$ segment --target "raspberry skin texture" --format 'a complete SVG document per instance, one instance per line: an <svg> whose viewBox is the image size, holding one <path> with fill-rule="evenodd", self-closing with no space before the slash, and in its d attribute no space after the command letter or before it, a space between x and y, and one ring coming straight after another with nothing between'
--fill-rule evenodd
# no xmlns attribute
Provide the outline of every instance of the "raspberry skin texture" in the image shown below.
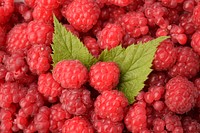
<svg viewBox="0 0 200 133"><path fill-rule="evenodd" d="M109 50L119 45L122 40L123 36L123 31L122 27L118 24L112 24L108 23L97 35L97 43L98 43L100 48L103 49L107 49Z"/></svg>
<svg viewBox="0 0 200 133"><path fill-rule="evenodd" d="M56 97L60 95L62 90L63 90L63 89L58 82L56 82L53 78L52 74L51 73L47 73L45 74L41 74L38 78L38 91L44 95L46 97Z"/></svg>
<svg viewBox="0 0 200 133"><path fill-rule="evenodd" d="M64 13L63 15L73 27L77 30L82 32L86 32L90 30L96 23L99 17L100 13L100 9L96 2L92 0L74 0L73 2L69 4L66 10L67 11L63 11Z"/></svg>
<svg viewBox="0 0 200 133"><path fill-rule="evenodd" d="M44 23L45 22L37 21L33 21L29 22L29 23L27 27L27 33L29 41L32 44L43 44L50 45L52 41L53 32L54 30L52 25Z"/></svg>
<svg viewBox="0 0 200 133"><path fill-rule="evenodd" d="M6 24L9 20L12 15L12 14L14 10L14 0L1 0L0 5L1 5L0 8L0 15L1 13L0 20L0 24Z"/></svg>
<svg viewBox="0 0 200 133"><path fill-rule="evenodd" d="M200 4L198 3L197 7L196 5L193 11L192 17L192 21L198 28L200 25Z"/></svg>
<svg viewBox="0 0 200 133"><path fill-rule="evenodd" d="M116 63L112 62L99 62L91 66L89 73L89 82L92 87L98 91L101 92L108 90L111 90L115 88L119 82L120 71Z"/></svg>
<svg viewBox="0 0 200 133"><path fill-rule="evenodd" d="M178 75L183 76L189 78L191 78L195 76L199 71L199 55L193 51L193 49L189 47L185 46L186 47L178 46L180 47L176 47L177 53L177 59L175 64L169 69L168 74L172 77L174 77Z"/></svg>
<svg viewBox="0 0 200 133"><path fill-rule="evenodd" d="M198 53L200 56L200 42L199 44L200 38L200 31L196 31L192 36L191 45L194 51Z"/></svg>
<svg viewBox="0 0 200 133"><path fill-rule="evenodd" d="M66 120L65 123L62 128L62 133L73 133L71 132L76 133L94 133L94 130L92 126L87 119L84 118L80 116L76 116L71 119ZM77 127L78 124L78 129Z"/></svg>
<svg viewBox="0 0 200 133"><path fill-rule="evenodd" d="M138 102L136 103L134 103L129 109L124 119L124 123L125 123L127 129L131 132L135 133L139 133L141 130L146 128L147 124L147 114L145 105L141 104Z"/></svg>
<svg viewBox="0 0 200 133"><path fill-rule="evenodd" d="M27 33L27 23L20 23L22 24L18 24L13 27L9 32L7 36L6 43L6 47L8 51L8 52L12 53L17 51L20 50L26 50L31 47L26 31Z"/></svg>
<svg viewBox="0 0 200 133"><path fill-rule="evenodd" d="M67 89L63 90L61 95L60 97L60 101L62 104L62 108L71 114L78 115L82 115L84 114L92 107L93 103L93 102L90 96L91 94L89 90L88 90L84 87L77 89Z"/></svg>
<svg viewBox="0 0 200 133"><path fill-rule="evenodd" d="M190 117L184 117L182 120L183 129L185 133L199 133L200 131L200 123L199 123L194 119L193 119Z"/></svg>
<svg viewBox="0 0 200 133"><path fill-rule="evenodd" d="M67 31L72 33L74 35L78 37L79 37L79 32L74 29L74 27L68 24L64 24L63 26L65 27Z"/></svg>
<svg viewBox="0 0 200 133"><path fill-rule="evenodd" d="M134 1L132 0L104 0L107 2L104 3L109 4L111 4L122 7L126 6L132 3ZM101 0L101 1L105 1L103 0Z"/></svg>
<svg viewBox="0 0 200 133"><path fill-rule="evenodd" d="M124 94L123 93L116 90L112 90L110 91L106 91L102 92L102 94L97 97L95 103L94 102L95 114L97 114L101 118L110 120L114 122L118 122L123 120L125 112L125 110L128 105L128 101Z"/></svg>
<svg viewBox="0 0 200 133"><path fill-rule="evenodd" d="M41 0L37 2L37 6L38 5L45 8L49 10L55 9L59 7L59 5L64 3L64 0L50 0L52 1L46 0Z"/></svg>
<svg viewBox="0 0 200 133"><path fill-rule="evenodd" d="M55 65L55 66L53 70L53 78L59 83L60 83L63 88L75 89L79 89L88 79L88 72L86 67L78 60L63 60L59 62Z"/></svg>
<svg viewBox="0 0 200 133"><path fill-rule="evenodd" d="M0 47L3 46L5 46L6 40L6 31L3 29L4 28L0 26Z"/></svg>
<svg viewBox="0 0 200 133"><path fill-rule="evenodd" d="M51 65L52 58L51 57L51 53L52 51L50 47L45 45L41 45L43 44L39 45L32 45L32 46L27 52L27 56L26 61L27 59L27 63L29 66L29 68L32 73L40 75L41 74L46 72L50 69Z"/></svg>
<svg viewBox="0 0 200 133"><path fill-rule="evenodd" d="M198 94L198 97L196 103L196 107L200 108L200 78L196 78L198 79L195 79L194 83L197 88L198 93L197 91Z"/></svg>
<svg viewBox="0 0 200 133"><path fill-rule="evenodd" d="M154 69L158 71L166 70L172 67L176 61L176 54L177 56L176 52L177 52L175 48L174 49L174 44L170 41L165 41L163 42L159 45L154 58L153 65Z"/></svg>
<svg viewBox="0 0 200 133"><path fill-rule="evenodd" d="M165 103L170 110L174 112L179 114L183 114L191 110L194 106L196 102L197 96L197 89L192 82L188 81L188 79L184 77L178 76L169 80L167 84L166 85L165 102Z"/></svg>
<svg viewBox="0 0 200 133"><path fill-rule="evenodd" d="M36 0L24 0L24 3L31 8L34 8L36 5Z"/></svg>

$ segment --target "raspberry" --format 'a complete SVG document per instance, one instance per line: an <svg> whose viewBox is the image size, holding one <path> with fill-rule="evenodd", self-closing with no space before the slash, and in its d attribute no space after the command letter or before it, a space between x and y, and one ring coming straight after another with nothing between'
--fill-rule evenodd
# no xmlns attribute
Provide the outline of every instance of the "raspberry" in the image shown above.
<svg viewBox="0 0 200 133"><path fill-rule="evenodd" d="M61 87L59 83L56 82L53 78L52 74L51 73L47 73L45 74L41 74L38 79L38 91L44 95L44 96L49 97L49 96L51 97L55 97L60 95L63 88Z"/></svg>
<svg viewBox="0 0 200 133"><path fill-rule="evenodd" d="M66 120L65 123L62 128L62 133L73 133L71 132L76 133L93 133L94 131L94 130L91 124L84 118L80 116L75 116L77 117L74 117L71 119ZM78 124L78 129L77 127Z"/></svg>
<svg viewBox="0 0 200 133"><path fill-rule="evenodd" d="M134 103L129 109L124 119L124 123L125 123L127 129L131 132L138 133L142 130L146 129L147 124L146 120L147 121L146 109L144 105L139 103L138 101L138 103Z"/></svg>
<svg viewBox="0 0 200 133"><path fill-rule="evenodd" d="M120 25L116 24L109 24L111 23L108 24L104 27L102 31L99 32L97 36L98 40L99 41L97 41L101 49L107 49L109 50L119 45L122 40L123 36L123 31Z"/></svg>
<svg viewBox="0 0 200 133"><path fill-rule="evenodd" d="M43 44L50 45L52 41L53 32L54 30L53 31L53 26L40 21L31 21L28 25L27 29L27 33L29 41L32 44Z"/></svg>
<svg viewBox="0 0 200 133"><path fill-rule="evenodd" d="M10 111L3 108L1 108L0 113L0 120L1 124L0 127L0 131L3 132L8 133L6 132L11 133L12 131L12 112L10 112Z"/></svg>
<svg viewBox="0 0 200 133"><path fill-rule="evenodd" d="M134 1L132 0L101 0L103 3L105 1L106 4L111 4L116 5L122 7L126 6L132 3Z"/></svg>
<svg viewBox="0 0 200 133"><path fill-rule="evenodd" d="M72 34L78 37L79 37L79 32L75 30L73 26L66 24L62 25L65 27L67 31L71 32Z"/></svg>
<svg viewBox="0 0 200 133"><path fill-rule="evenodd" d="M37 2L37 6L38 5L47 9L50 10L58 8L60 4L63 4L64 0L50 0L52 1L45 0L41 0Z"/></svg>
<svg viewBox="0 0 200 133"><path fill-rule="evenodd" d="M79 88L87 81L88 77L88 73L87 69L80 61L76 60L64 60L57 63L53 70L53 78L59 83L60 83L63 88L77 89Z"/></svg>
<svg viewBox="0 0 200 133"><path fill-rule="evenodd" d="M1 84L0 91L0 107L5 108L7 108L11 106L11 103L19 103L22 98L26 95L27 90L25 89L28 89L24 87L16 82L10 83L12 82L7 82L3 84Z"/></svg>
<svg viewBox="0 0 200 133"><path fill-rule="evenodd" d="M176 54L177 56L176 52L177 52L174 47L174 44L170 41L165 41L163 42L159 45L159 46L157 50L154 58L153 65L154 69L159 71L164 70L166 70L173 66L176 60Z"/></svg>
<svg viewBox="0 0 200 133"><path fill-rule="evenodd" d="M199 133L200 131L200 123L199 123L195 120L189 117L186 117L182 119L183 129L185 133Z"/></svg>
<svg viewBox="0 0 200 133"><path fill-rule="evenodd" d="M197 7L196 5L193 11L192 18L193 23L198 27L200 26L200 4L198 3Z"/></svg>
<svg viewBox="0 0 200 133"><path fill-rule="evenodd" d="M69 4L66 10L67 11L63 11L64 13L63 15L73 27L77 30L82 32L86 32L92 28L96 23L99 17L100 11L100 9L95 1L91 0L74 0L73 2Z"/></svg>
<svg viewBox="0 0 200 133"><path fill-rule="evenodd" d="M171 8L173 8L178 7L176 6L180 3L183 3L184 0L160 0L164 6Z"/></svg>
<svg viewBox="0 0 200 133"><path fill-rule="evenodd" d="M36 5L36 0L24 0L25 4L32 8L34 8Z"/></svg>
<svg viewBox="0 0 200 133"><path fill-rule="evenodd" d="M113 62L98 62L90 68L89 77L89 81L91 86L94 87L97 91L101 92L107 90L111 90L115 88L119 82L120 71L117 65Z"/></svg>
<svg viewBox="0 0 200 133"><path fill-rule="evenodd" d="M1 0L0 3L0 15L1 13L0 20L0 24L4 24L9 21L10 18L14 10L14 0Z"/></svg>
<svg viewBox="0 0 200 133"><path fill-rule="evenodd" d="M197 95L197 89L192 82L188 81L188 79L184 77L178 76L171 79L170 79L166 85L166 89L165 100L166 105L168 106L170 110L176 113L181 114L185 113L191 110L191 108L195 106Z"/></svg>
<svg viewBox="0 0 200 133"><path fill-rule="evenodd" d="M96 39L89 36L84 37L84 41L83 39L84 44L93 56L98 57L98 56L101 52L99 45L97 43Z"/></svg>
<svg viewBox="0 0 200 133"><path fill-rule="evenodd" d="M168 114L169 115L165 115L164 117L167 131L171 131L178 130L175 128L180 127L182 126L180 117L178 115Z"/></svg>
<svg viewBox="0 0 200 133"><path fill-rule="evenodd" d="M7 75L7 70L5 66L2 64L0 64L0 79L5 79L6 73Z"/></svg>
<svg viewBox="0 0 200 133"><path fill-rule="evenodd" d="M164 131L165 127L165 121L159 118L157 118L153 120L153 131L156 132L160 132Z"/></svg>
<svg viewBox="0 0 200 133"><path fill-rule="evenodd" d="M8 51L12 53L13 52L15 52L19 50L27 50L31 46L28 39L27 32L26 34L27 30L26 31L27 27L27 24L25 23L20 23L22 24L18 24L13 27L9 32L7 36L6 42L7 48Z"/></svg>
<svg viewBox="0 0 200 133"><path fill-rule="evenodd" d="M192 13L186 13L188 12L184 13L181 15L180 16L180 20L179 21L181 22L179 22L182 27L184 28L185 34L192 34L196 31L196 27L193 22L192 19Z"/></svg>
<svg viewBox="0 0 200 133"><path fill-rule="evenodd" d="M110 120L114 122L122 121L124 117L125 110L128 105L128 101L126 97L125 97L123 93L116 90L112 90L110 91L106 91L102 92L102 94L98 96L94 104L95 109L95 113L101 118Z"/></svg>
<svg viewBox="0 0 200 133"><path fill-rule="evenodd" d="M130 35L132 37L138 37L142 35L146 35L147 34L149 30L147 24L147 20L144 15L143 13L139 12L129 12L122 16L122 17L120 21L120 23L126 34Z"/></svg>
<svg viewBox="0 0 200 133"><path fill-rule="evenodd" d="M199 71L199 55L192 50L192 48L188 47L183 47L179 46L181 47L177 47L177 59L175 64L169 69L168 74L172 77L174 77L178 75L183 76L189 78L191 78L195 76Z"/></svg>
<svg viewBox="0 0 200 133"><path fill-rule="evenodd" d="M200 78L196 78L198 79L195 79L194 83L197 88L198 92L198 97L196 102L196 106L200 108Z"/></svg>
<svg viewBox="0 0 200 133"><path fill-rule="evenodd" d="M60 101L62 104L63 109L64 109L71 114L77 115L81 115L85 114L88 110L93 104L93 103L90 97L90 91L89 91L84 87L77 89L69 89L63 90L63 91L60 97Z"/></svg>
<svg viewBox="0 0 200 133"><path fill-rule="evenodd" d="M153 104L153 108L157 111L159 111L163 110L165 105L163 101L155 101Z"/></svg>
<svg viewBox="0 0 200 133"><path fill-rule="evenodd" d="M0 26L0 46L5 46L6 38L6 33L4 29Z"/></svg>
<svg viewBox="0 0 200 133"><path fill-rule="evenodd" d="M198 53L200 56L200 47L199 49L200 45L199 41L200 37L200 31L196 31L192 36L191 45L194 51Z"/></svg>
<svg viewBox="0 0 200 133"><path fill-rule="evenodd" d="M49 46L41 45L32 45L32 47L28 50L27 55L27 62L32 73L40 75L41 74L46 72L50 69L51 65L51 59L52 61L51 54L52 50L51 49Z"/></svg>
<svg viewBox="0 0 200 133"><path fill-rule="evenodd" d="M149 42L149 41L153 40L153 37L152 37L148 35L145 35L141 37L136 40L136 44Z"/></svg>
<svg viewBox="0 0 200 133"><path fill-rule="evenodd" d="M161 72L153 71L154 72L150 73L149 77L148 75L148 80L146 81L147 85L152 86L165 86L165 85L167 82L169 78L167 74L165 72L159 71Z"/></svg>

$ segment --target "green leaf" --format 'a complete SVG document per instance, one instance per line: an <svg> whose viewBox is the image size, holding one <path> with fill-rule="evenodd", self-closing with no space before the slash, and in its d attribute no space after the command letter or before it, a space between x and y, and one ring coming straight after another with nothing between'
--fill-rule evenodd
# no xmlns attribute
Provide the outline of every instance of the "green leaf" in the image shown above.
<svg viewBox="0 0 200 133"><path fill-rule="evenodd" d="M88 50L79 39L70 32L69 33L61 23L59 23L59 22L55 16L54 17L54 29L53 42L52 46L53 52L52 57L53 61L53 65L54 67L56 63L62 60L76 60L76 59L80 61L88 68L90 68L91 65L97 62L97 59L92 56L89 52Z"/></svg>
<svg viewBox="0 0 200 133"><path fill-rule="evenodd" d="M134 102L134 97L143 89L144 85L144 81L145 81L152 70L151 68L155 53L159 44L164 40L168 38L169 37L160 37L158 38L143 44L131 45L125 49L124 49L120 46L110 50L111 51L106 50L102 52L99 58L100 61L112 61L118 64L121 73L120 74L120 81L118 85L118 89L124 93L128 99L130 104Z"/></svg>

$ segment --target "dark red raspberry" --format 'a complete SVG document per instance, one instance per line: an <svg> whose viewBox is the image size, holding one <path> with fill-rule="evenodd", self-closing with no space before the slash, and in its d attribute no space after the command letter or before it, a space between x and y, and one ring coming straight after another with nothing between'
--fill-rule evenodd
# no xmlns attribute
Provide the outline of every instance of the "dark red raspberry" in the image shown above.
<svg viewBox="0 0 200 133"><path fill-rule="evenodd" d="M195 76L199 71L199 55L192 50L192 48L185 46L186 47L182 47L181 46L176 48L177 52L177 59L175 64L169 69L168 74L172 77L174 77L178 75L183 76L189 78L191 78Z"/></svg>
<svg viewBox="0 0 200 133"><path fill-rule="evenodd" d="M32 8L34 8L36 5L36 0L24 0L25 4Z"/></svg>
<svg viewBox="0 0 200 133"><path fill-rule="evenodd" d="M120 23L126 34L128 34L132 37L138 37L142 35L146 35L147 34L149 30L147 24L147 20L144 15L143 13L139 12L129 12L122 16L122 17L120 21Z"/></svg>
<svg viewBox="0 0 200 133"><path fill-rule="evenodd" d="M198 94L197 93L198 97L196 103L196 107L199 107L200 109L200 78L196 78L198 79L195 79L194 83L197 88L197 92Z"/></svg>
<svg viewBox="0 0 200 133"><path fill-rule="evenodd" d="M107 49L109 50L119 45L122 40L123 36L123 30L121 26L117 24L112 24L108 23L97 35L97 39L98 39L97 41L101 49Z"/></svg>
<svg viewBox="0 0 200 133"><path fill-rule="evenodd" d="M75 116L77 117L74 117L71 119L66 120L65 123L62 128L62 133L73 133L71 132L76 133L93 133L94 131L94 130L92 126L87 119L84 118L80 116ZM78 124L78 129L77 127Z"/></svg>
<svg viewBox="0 0 200 133"><path fill-rule="evenodd" d="M167 114L169 115L165 115L164 118L166 126L167 131L172 131L173 132L174 130L178 130L175 128L180 127L182 127L181 120L179 116L174 114Z"/></svg>
<svg viewBox="0 0 200 133"><path fill-rule="evenodd" d="M103 119L99 118L97 114L96 114L93 112L95 111L91 112L91 119L93 126L98 133L122 133L122 132L124 128L124 126L122 122L112 122L112 121L107 119Z"/></svg>
<svg viewBox="0 0 200 133"><path fill-rule="evenodd" d="M177 56L176 58L177 53L175 52L177 52L175 48L174 49L174 44L170 41L166 41L162 42L159 46L157 50L154 58L153 65L154 69L159 71L164 70L166 70L172 67L176 61Z"/></svg>
<svg viewBox="0 0 200 133"><path fill-rule="evenodd" d="M10 18L14 10L14 0L1 0L0 3L0 15L1 13L0 20L0 24L4 24L9 21Z"/></svg>
<svg viewBox="0 0 200 133"><path fill-rule="evenodd" d="M59 83L60 83L63 88L77 89L81 87L88 79L88 73L87 69L80 61L76 60L64 60L57 63L53 70L53 78Z"/></svg>
<svg viewBox="0 0 200 133"><path fill-rule="evenodd" d="M30 120L30 122L28 126L24 129L24 133L32 133L36 132L36 130L35 125L33 120Z"/></svg>
<svg viewBox="0 0 200 133"><path fill-rule="evenodd" d="M140 102L136 102L138 103L134 103L129 109L124 119L124 123L125 123L127 129L131 132L138 133L142 130L146 129L147 123L147 119L146 108L144 104L140 104Z"/></svg>
<svg viewBox="0 0 200 133"><path fill-rule="evenodd" d="M163 110L165 105L163 101L155 101L153 104L153 108L157 111L162 111Z"/></svg>
<svg viewBox="0 0 200 133"><path fill-rule="evenodd" d="M66 30L70 32L74 35L78 37L79 37L79 32L74 29L74 27L68 24L67 24L62 25L66 28Z"/></svg>
<svg viewBox="0 0 200 133"><path fill-rule="evenodd" d="M40 75L41 74L46 72L50 69L51 65L51 59L52 61L51 54L52 50L51 49L49 46L44 45L40 44L42 45L32 45L32 47L28 50L27 55L27 62L32 73Z"/></svg>
<svg viewBox="0 0 200 133"><path fill-rule="evenodd" d="M3 29L4 28L0 26L0 47L3 46L5 46L6 40L6 31Z"/></svg>
<svg viewBox="0 0 200 133"><path fill-rule="evenodd" d="M125 97L123 93L116 90L112 90L110 91L103 91L101 95L98 96L94 104L95 109L95 113L101 118L110 120L114 122L118 122L123 120L126 107L128 106L128 101L126 97Z"/></svg>
<svg viewBox="0 0 200 133"><path fill-rule="evenodd" d="M191 45L194 51L198 53L200 56L200 41L199 43L200 37L200 31L196 31L192 36Z"/></svg>
<svg viewBox="0 0 200 133"><path fill-rule="evenodd" d="M38 0L37 2L37 6L38 5L45 8L49 10L55 9L59 7L59 5L64 3L64 0L50 0L52 1L46 0Z"/></svg>
<svg viewBox="0 0 200 133"><path fill-rule="evenodd" d="M164 131L165 127L165 121L159 118L157 118L153 120L153 131L156 132L160 132Z"/></svg>
<svg viewBox="0 0 200 133"><path fill-rule="evenodd" d="M161 1L163 5L170 8L174 8L178 6L177 5L182 3L185 1L183 0L158 0Z"/></svg>
<svg viewBox="0 0 200 133"><path fill-rule="evenodd" d="M56 97L60 95L63 88L61 87L59 83L54 80L52 75L51 73L47 73L45 74L41 74L38 79L38 91L44 95L46 97Z"/></svg>
<svg viewBox="0 0 200 133"><path fill-rule="evenodd" d="M27 50L31 46L29 42L28 37L26 31L27 33L27 24L25 23L20 23L22 24L18 24L13 27L9 32L7 36L6 42L7 48L8 51L12 53L13 52L15 52L19 50Z"/></svg>
<svg viewBox="0 0 200 133"><path fill-rule="evenodd" d="M74 0L74 1L70 3L67 7L66 11L63 11L64 14L63 15L73 27L77 30L82 32L86 32L92 28L96 23L99 17L100 11L100 9L96 2L92 0Z"/></svg>
<svg viewBox="0 0 200 133"><path fill-rule="evenodd" d="M200 131L200 123L199 123L195 120L190 117L186 117L182 119L182 123L184 132L187 133L199 133Z"/></svg>
<svg viewBox="0 0 200 133"><path fill-rule="evenodd" d="M184 13L180 15L180 17L179 22L180 20L179 25L181 25L184 29L185 34L193 34L196 30L196 26L193 22L192 15L192 13L184 12Z"/></svg>
<svg viewBox="0 0 200 133"><path fill-rule="evenodd" d="M0 64L0 79L5 80L6 74L7 74L7 70L5 66L2 64Z"/></svg>
<svg viewBox="0 0 200 133"><path fill-rule="evenodd" d="M69 89L63 90L63 91L60 97L60 101L62 104L63 109L64 109L71 114L78 115L82 115L86 113L91 106L92 108L93 102L91 99L90 95L90 91L88 90L84 87L81 88L77 89Z"/></svg>
<svg viewBox="0 0 200 133"><path fill-rule="evenodd" d="M193 11L192 19L194 24L198 27L200 26L200 3L198 3L197 7L196 5Z"/></svg>
<svg viewBox="0 0 200 133"><path fill-rule="evenodd" d="M12 103L19 103L22 98L24 98L25 94L26 96L27 88L16 82L7 82L2 84L1 83L0 92L0 107L5 108L6 108L10 107Z"/></svg>
<svg viewBox="0 0 200 133"><path fill-rule="evenodd" d="M147 85L150 86L165 86L165 85L169 79L169 75L168 77L167 73L161 71L157 72L158 71L154 71L148 76L148 80L146 82Z"/></svg>
<svg viewBox="0 0 200 133"><path fill-rule="evenodd" d="M191 108L195 105L197 97L197 89L192 82L188 81L188 79L184 77L178 76L169 80L167 84L166 83L166 87L165 102L167 106L168 106L170 110L176 113L181 114L185 113L191 110Z"/></svg>
<svg viewBox="0 0 200 133"><path fill-rule="evenodd" d="M101 50L95 38L89 37L91 36L88 36L84 37L83 41L85 46L86 46L89 51L93 56L98 57L98 56L101 52Z"/></svg>
<svg viewBox="0 0 200 133"><path fill-rule="evenodd" d="M116 5L122 7L126 6L132 3L134 1L132 0L101 0L101 2L111 5L110 4Z"/></svg>
<svg viewBox="0 0 200 133"><path fill-rule="evenodd" d="M44 106L40 107L40 108L38 112L34 117L34 123L35 127L38 132L44 132L44 133L49 131L50 124L49 119L50 113L50 109L48 108L49 107Z"/></svg>
<svg viewBox="0 0 200 133"><path fill-rule="evenodd" d="M32 21L28 24L27 31L27 35L30 43L33 44L43 44L50 45L52 41L53 32L54 30L53 31L53 26L49 24L43 23L45 22L37 21Z"/></svg>
<svg viewBox="0 0 200 133"><path fill-rule="evenodd" d="M49 130L52 132L61 132L62 128L62 127L64 124L65 120L70 118L71 116L71 114L70 114L66 111L62 109L61 104L56 104L51 106L50 121L50 126Z"/></svg>
<svg viewBox="0 0 200 133"><path fill-rule="evenodd" d="M141 37L136 40L136 44L149 42L150 41L154 39L153 37L148 35L145 35Z"/></svg>

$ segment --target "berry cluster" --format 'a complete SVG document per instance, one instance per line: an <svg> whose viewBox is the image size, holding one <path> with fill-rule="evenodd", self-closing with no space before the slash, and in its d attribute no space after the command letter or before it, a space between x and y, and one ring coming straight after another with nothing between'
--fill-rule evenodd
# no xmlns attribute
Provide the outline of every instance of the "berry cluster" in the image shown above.
<svg viewBox="0 0 200 133"><path fill-rule="evenodd" d="M197 0L24 0L24 2L17 2L13 0L0 0L0 133L22 132L27 133L46 133L50 132L55 133L95 133L127 133L131 132L136 133L200 133L200 127L200 41L200 2ZM120 67L114 62L97 62L88 69L78 60L62 60L52 67L52 46L54 29L53 20L53 14L60 21L67 30L80 39L91 54L97 59L103 50L107 49L108 51L120 45L125 49L130 45L136 45L142 42L147 42L161 36L169 36L170 38L162 42L158 47L152 63L152 71L145 83L145 88L136 96L134 104L129 104L125 94L118 90L117 87L120 82Z"/></svg>

